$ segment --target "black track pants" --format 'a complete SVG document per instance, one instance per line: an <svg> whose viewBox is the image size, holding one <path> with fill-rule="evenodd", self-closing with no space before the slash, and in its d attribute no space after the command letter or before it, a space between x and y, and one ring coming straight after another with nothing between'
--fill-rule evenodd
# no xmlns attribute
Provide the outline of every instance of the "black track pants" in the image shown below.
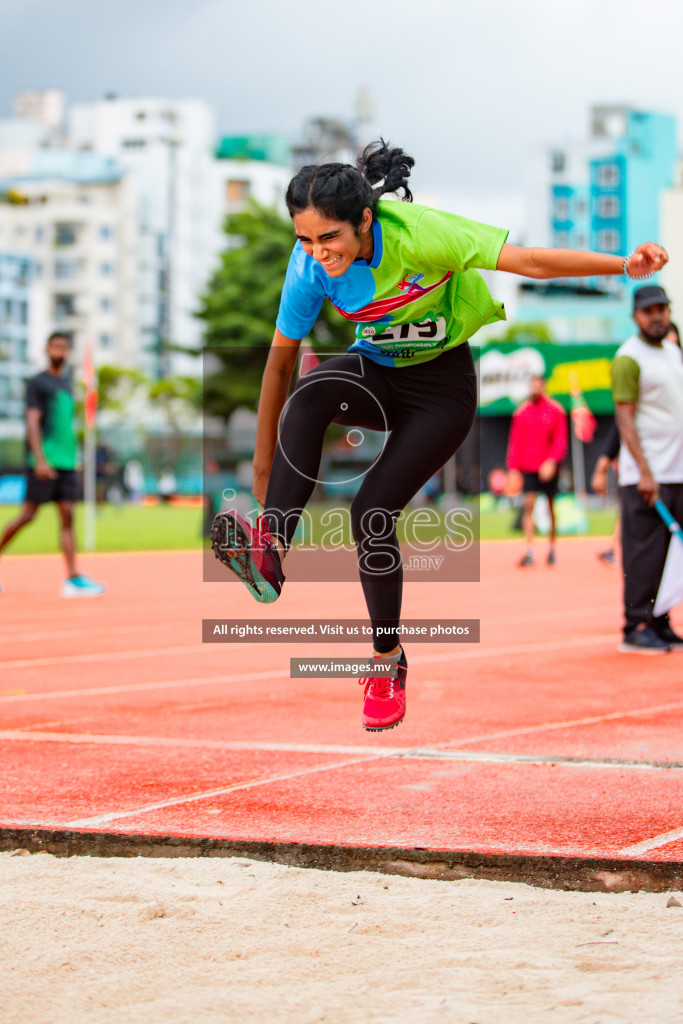
<svg viewBox="0 0 683 1024"><path fill-rule="evenodd" d="M464 344L416 367L384 367L354 352L326 360L298 382L284 415L268 485L265 513L271 531L288 547L301 514L312 493L319 470L324 436L330 423L389 432L384 449L366 473L351 506L351 523L358 554L360 577L374 632L374 646L380 654L397 646L403 580L401 559L394 523L411 498L455 453L471 430L476 408L477 385L470 345Z"/></svg>
<svg viewBox="0 0 683 1024"><path fill-rule="evenodd" d="M636 485L620 486L622 563L624 579L624 633L626 634L643 623L657 628L668 624L668 614L654 618L653 610L665 566L669 543L676 543L657 511L648 504L639 493ZM683 483L660 483L660 498L678 522L683 522Z"/></svg>

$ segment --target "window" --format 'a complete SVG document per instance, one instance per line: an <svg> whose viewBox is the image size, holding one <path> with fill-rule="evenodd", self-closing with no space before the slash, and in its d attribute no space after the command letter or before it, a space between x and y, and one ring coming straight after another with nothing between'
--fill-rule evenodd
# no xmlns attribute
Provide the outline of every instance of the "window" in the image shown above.
<svg viewBox="0 0 683 1024"><path fill-rule="evenodd" d="M104 333L106 334L100 334L99 338L100 346L104 348L110 348L113 343L113 339L112 335Z"/></svg>
<svg viewBox="0 0 683 1024"><path fill-rule="evenodd" d="M142 139L124 139L122 142L122 147L126 149L140 149L146 147L146 140Z"/></svg>
<svg viewBox="0 0 683 1024"><path fill-rule="evenodd" d="M35 229L35 242L39 242L43 241L44 235L45 234L44 229L41 225Z"/></svg>
<svg viewBox="0 0 683 1024"><path fill-rule="evenodd" d="M553 151L551 154L551 171L554 173L560 173L564 171L566 161L564 152L559 151Z"/></svg>
<svg viewBox="0 0 683 1024"><path fill-rule="evenodd" d="M617 164L602 164L598 166L597 175L598 186L605 188L613 188L619 185L620 179L620 170Z"/></svg>
<svg viewBox="0 0 683 1024"><path fill-rule="evenodd" d="M565 231L556 231L554 237L554 245L558 248L569 248L569 233Z"/></svg>
<svg viewBox="0 0 683 1024"><path fill-rule="evenodd" d="M56 318L72 316L76 314L75 301L75 296L72 294L56 294L54 298L54 314Z"/></svg>
<svg viewBox="0 0 683 1024"><path fill-rule="evenodd" d="M555 205L555 219L558 221L566 221L570 219L570 205L569 200L565 197L556 197L554 207Z"/></svg>
<svg viewBox="0 0 683 1024"><path fill-rule="evenodd" d="M610 195L604 195L597 198L597 213L600 218L607 219L611 219L619 217L620 213L620 201L618 196Z"/></svg>
<svg viewBox="0 0 683 1024"><path fill-rule="evenodd" d="M59 247L73 245L77 239L77 224L63 222L55 224L55 244Z"/></svg>
<svg viewBox="0 0 683 1024"><path fill-rule="evenodd" d="M102 297L99 304L101 312L112 312L114 307L114 303L112 298L108 297Z"/></svg>
<svg viewBox="0 0 683 1024"><path fill-rule="evenodd" d="M250 181L245 180L228 180L226 184L226 193L228 202L244 202L249 198L251 189Z"/></svg>
<svg viewBox="0 0 683 1024"><path fill-rule="evenodd" d="M100 238L105 241L113 240L114 236L114 228L109 225L102 225L100 228Z"/></svg>
<svg viewBox="0 0 683 1024"><path fill-rule="evenodd" d="M79 268L79 261L75 259L57 258L55 261L55 278L59 280L72 280L76 278Z"/></svg>
<svg viewBox="0 0 683 1024"><path fill-rule="evenodd" d="M587 211L586 202L584 199L580 199L577 204L577 216L581 217L585 216Z"/></svg>
<svg viewBox="0 0 683 1024"><path fill-rule="evenodd" d="M598 248L603 251L613 253L620 252L620 232L610 229L604 229L598 232Z"/></svg>
<svg viewBox="0 0 683 1024"><path fill-rule="evenodd" d="M114 264L107 262L105 262L100 265L100 272L102 276L112 276L114 272Z"/></svg>

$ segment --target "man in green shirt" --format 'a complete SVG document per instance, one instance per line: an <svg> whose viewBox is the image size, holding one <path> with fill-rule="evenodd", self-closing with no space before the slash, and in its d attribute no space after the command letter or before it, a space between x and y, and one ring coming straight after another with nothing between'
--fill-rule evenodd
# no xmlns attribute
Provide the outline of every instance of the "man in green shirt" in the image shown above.
<svg viewBox="0 0 683 1024"><path fill-rule="evenodd" d="M56 331L47 340L48 368L27 381L26 402L27 448L26 494L22 509L18 516L7 525L0 539L0 553L21 529L33 520L41 504L56 502L60 518L60 541L66 562L68 575L62 586L62 597L94 597L104 592L105 586L77 572L73 526L73 505L80 496L76 468L78 451L73 424L74 404L65 364L69 349L69 339Z"/></svg>

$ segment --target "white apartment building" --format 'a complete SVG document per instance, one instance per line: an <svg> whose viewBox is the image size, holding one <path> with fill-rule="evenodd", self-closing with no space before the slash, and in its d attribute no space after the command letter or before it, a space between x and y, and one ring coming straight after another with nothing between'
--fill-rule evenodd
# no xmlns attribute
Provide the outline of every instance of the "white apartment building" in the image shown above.
<svg viewBox="0 0 683 1024"><path fill-rule="evenodd" d="M142 351L149 354L142 368L157 375L202 373L200 360L176 351L163 352L163 342L200 352L204 324L194 316L226 241L222 228L226 213L240 209L249 197L267 206L278 205L284 213L284 195L292 170L265 159L217 159L214 114L208 104L199 100L172 100L160 98L110 99L72 106L69 118L69 145L80 151L91 151L116 159L135 179L138 191L138 216L140 225L138 286Z"/></svg>
<svg viewBox="0 0 683 1024"><path fill-rule="evenodd" d="M669 255L670 261L661 273L661 282L671 301L671 317L683 333L683 276L680 269L683 264L683 162L677 168L675 185L662 193L660 207L660 221L662 228L661 237L657 239L666 249Z"/></svg>
<svg viewBox="0 0 683 1024"><path fill-rule="evenodd" d="M0 246L0 467L3 461L2 442L8 438L24 438L23 420L25 387L24 382L31 372L31 365L29 357L29 311L31 307L31 260L26 255L5 251Z"/></svg>
<svg viewBox="0 0 683 1024"><path fill-rule="evenodd" d="M57 150L38 150L34 155L31 174L0 181L0 249L24 253L33 258L34 280L31 292L31 324L29 357L33 365L41 365L46 335L60 329L73 339L75 364L79 364L87 340L92 346L95 363L135 366L139 364L139 346L136 278L138 239L134 180L122 174L113 162Z"/></svg>
<svg viewBox="0 0 683 1024"><path fill-rule="evenodd" d="M56 90L20 93L15 105L17 118L0 120L0 193L19 192L15 202L3 201L0 210L0 248L18 249L33 257L41 274L32 322L40 324L36 334L58 327L72 335L80 351L86 334L93 338L96 361L136 367L152 376L201 374L201 361L174 348L200 351L204 324L194 315L227 240L222 229L226 213L241 209L249 198L285 211L284 194L291 176L286 139L276 136L223 139L217 155L212 108L202 101L155 98L107 99L71 107L66 133L63 127L64 96Z"/></svg>
<svg viewBox="0 0 683 1024"><path fill-rule="evenodd" d="M138 197L139 243L138 276L140 327L145 360L137 365L155 375L201 373L200 360L177 352L164 350L165 343L193 350L201 349L202 324L195 316L197 297L205 287L215 255L214 161L215 130L212 109L201 100L171 100L160 98L111 99L72 106L69 118L69 145L76 150L93 152L116 159L135 179Z"/></svg>
<svg viewBox="0 0 683 1024"><path fill-rule="evenodd" d="M258 160L216 159L213 164L213 249L212 270L217 265L218 255L226 246L226 236L223 229L225 215L241 211L250 199L264 206L277 208L283 215L287 215L284 197L293 173L289 167Z"/></svg>
<svg viewBox="0 0 683 1024"><path fill-rule="evenodd" d="M45 90L24 90L17 95L14 105L14 111L17 118L35 122L45 127L49 132L60 133L63 127L65 111L65 97L63 91L56 89L47 89Z"/></svg>

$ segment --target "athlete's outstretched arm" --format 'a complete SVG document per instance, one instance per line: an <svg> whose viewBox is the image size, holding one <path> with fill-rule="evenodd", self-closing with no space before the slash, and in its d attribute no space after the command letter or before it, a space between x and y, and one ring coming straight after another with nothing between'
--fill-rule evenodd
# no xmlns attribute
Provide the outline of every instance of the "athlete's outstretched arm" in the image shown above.
<svg viewBox="0 0 683 1024"><path fill-rule="evenodd" d="M526 248L505 243L501 250L496 269L535 279L612 275L623 275L624 257L587 251L562 249ZM627 267L629 275L634 278L646 276L659 270L668 262L668 255L662 246L649 242L638 247L628 260Z"/></svg>
<svg viewBox="0 0 683 1024"><path fill-rule="evenodd" d="M301 340L289 339L276 329L264 372L259 402L254 460L254 481L252 491L255 498L264 506L270 472L277 444L279 420L288 397L290 383L296 362Z"/></svg>

